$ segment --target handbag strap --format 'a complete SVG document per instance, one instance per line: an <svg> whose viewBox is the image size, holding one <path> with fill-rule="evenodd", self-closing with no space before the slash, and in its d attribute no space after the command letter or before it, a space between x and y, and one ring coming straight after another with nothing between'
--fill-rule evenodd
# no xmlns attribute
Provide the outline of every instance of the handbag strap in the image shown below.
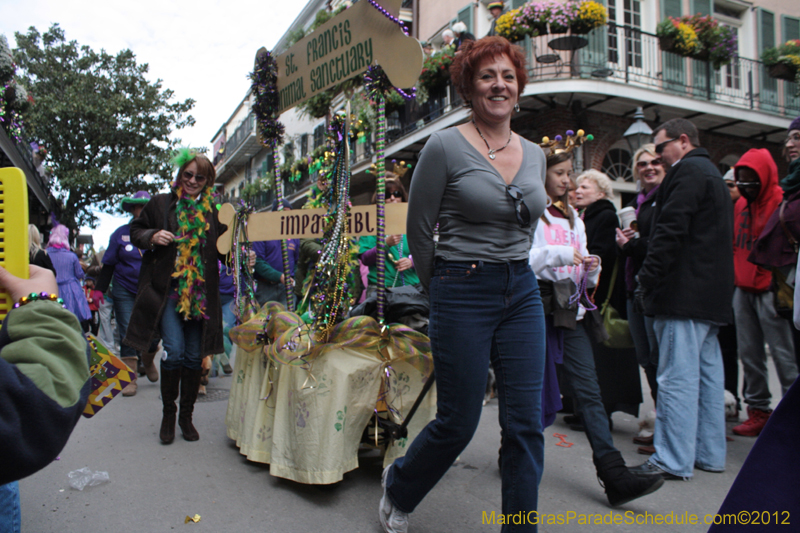
<svg viewBox="0 0 800 533"><path fill-rule="evenodd" d="M785 235L790 244L792 245L796 254L800 251L800 247L797 240L793 236L789 230L785 222L784 214L787 201L783 200L780 205L779 214L779 221Z"/></svg>
<svg viewBox="0 0 800 533"><path fill-rule="evenodd" d="M614 289L616 279L618 274L619 262L619 256L617 256L614 266L612 270L612 278L610 282L608 290L606 299L601 308L601 312L605 310L609 303Z"/></svg>

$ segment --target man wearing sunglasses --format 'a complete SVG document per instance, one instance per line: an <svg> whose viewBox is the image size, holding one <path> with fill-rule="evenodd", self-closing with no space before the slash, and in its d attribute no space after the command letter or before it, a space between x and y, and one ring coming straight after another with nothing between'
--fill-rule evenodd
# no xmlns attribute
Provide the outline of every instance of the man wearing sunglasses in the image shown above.
<svg viewBox="0 0 800 533"><path fill-rule="evenodd" d="M754 243L783 199L783 192L779 185L777 166L769 151L762 149L749 149L734 166L736 185L742 196L734 206L734 248L735 288L733 303L736 324L738 353L744 369L745 385L744 396L749 418L742 424L736 426L731 430L737 435L755 437L760 434L772 412L765 341L768 345L785 395L798 376L790 322L777 314L770 289L773 275L771 271L748 261Z"/></svg>
<svg viewBox="0 0 800 533"><path fill-rule="evenodd" d="M715 473L724 471L726 454L723 365L717 334L720 325L733 322L732 301L734 281L732 248L733 230L733 214L730 196L719 172L705 149L701 148L696 127L686 119L673 119L660 126L654 131L656 148L668 170L655 198L654 228L651 233L647 255L637 277L636 300L647 316L655 316L654 325L659 348L657 420L654 438L655 453L649 461L630 470L641 475L660 475L668 479L687 479L692 477L694 467Z"/></svg>

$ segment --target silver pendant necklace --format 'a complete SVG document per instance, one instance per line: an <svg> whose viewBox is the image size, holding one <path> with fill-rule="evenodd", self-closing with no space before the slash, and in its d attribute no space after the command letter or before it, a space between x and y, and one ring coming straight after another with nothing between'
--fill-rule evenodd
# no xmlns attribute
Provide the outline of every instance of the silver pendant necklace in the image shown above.
<svg viewBox="0 0 800 533"><path fill-rule="evenodd" d="M485 143L488 150L488 157L493 161L496 157L496 153L506 148L510 143L512 136L512 130L509 131L509 137L505 145L500 148L496 149L491 149L488 142L482 133L473 119L472 123L479 135Z"/></svg>

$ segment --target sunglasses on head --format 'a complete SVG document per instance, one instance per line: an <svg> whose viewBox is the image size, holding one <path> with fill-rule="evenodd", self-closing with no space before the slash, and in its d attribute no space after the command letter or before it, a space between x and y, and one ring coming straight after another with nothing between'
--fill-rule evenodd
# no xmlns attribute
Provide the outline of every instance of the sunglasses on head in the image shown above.
<svg viewBox="0 0 800 533"><path fill-rule="evenodd" d="M186 170L187 171L184 171L182 176L185 180L189 181L193 180L193 178L196 183L202 183L206 180L205 176L199 175L197 175L190 171Z"/></svg>
<svg viewBox="0 0 800 533"><path fill-rule="evenodd" d="M507 185L506 190L507 194L514 202L516 219L521 228L526 228L530 227L531 221L530 211L524 201L524 196L520 188L515 185Z"/></svg>
<svg viewBox="0 0 800 533"><path fill-rule="evenodd" d="M636 165L638 169L644 169L648 167L646 166L651 166L655 167L660 166L662 165L662 161L659 157L650 161L637 161Z"/></svg>

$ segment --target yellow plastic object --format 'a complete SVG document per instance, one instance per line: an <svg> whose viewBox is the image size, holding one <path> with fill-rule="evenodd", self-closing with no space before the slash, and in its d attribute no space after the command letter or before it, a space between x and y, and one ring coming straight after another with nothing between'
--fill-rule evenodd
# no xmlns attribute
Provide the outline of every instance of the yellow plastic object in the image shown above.
<svg viewBox="0 0 800 533"><path fill-rule="evenodd" d="M28 208L27 185L24 173L19 168L1 168L0 173L0 264L17 277L29 278L29 267ZM6 291L0 289L0 320L3 320L14 303Z"/></svg>

